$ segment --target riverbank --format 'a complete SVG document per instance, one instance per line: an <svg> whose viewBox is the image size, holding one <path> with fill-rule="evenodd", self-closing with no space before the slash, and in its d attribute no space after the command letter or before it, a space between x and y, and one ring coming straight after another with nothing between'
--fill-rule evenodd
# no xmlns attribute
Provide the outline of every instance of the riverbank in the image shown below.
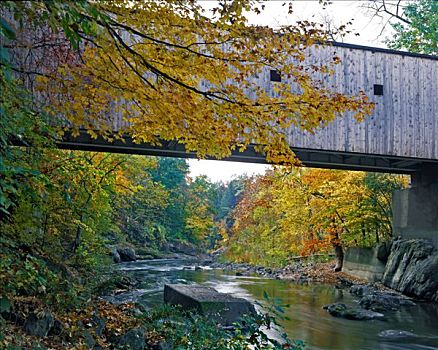
<svg viewBox="0 0 438 350"><path fill-rule="evenodd" d="M231 329L218 327L215 321L204 316L157 303L152 307L146 307L140 302L110 302L110 295L116 296L141 288L142 279L134 277L114 264L108 273L100 277L103 281L95 290L90 299L73 309L63 310L52 307L39 298L22 296L6 299L0 297L0 347L11 350L26 349L38 350L55 349L97 349L164 350L185 348L226 350L235 346L246 347L251 342L266 342L257 328L261 325L267 326L273 320L261 314L255 315L253 320L248 320L250 326L238 327ZM152 261L175 261L178 259L152 259ZM301 346L292 346L291 349L301 349ZM144 260L132 263L141 263L149 260Z"/></svg>
<svg viewBox="0 0 438 350"><path fill-rule="evenodd" d="M35 297L16 297L6 305L1 299L0 336L0 348L11 350L85 349L104 350L146 350L203 349L216 350L245 349L252 345L262 349L283 349L283 346L259 331L259 327L270 328L274 319L263 314L252 315L246 319L246 323L236 324L232 327L221 327L216 320L198 313L183 310L175 306L159 305L149 308L140 303L111 303L100 298L96 298L75 309L63 312L52 309ZM290 341L289 349L296 350L304 349L300 344ZM273 347L265 347L269 343ZM130 288L136 284L132 282Z"/></svg>
<svg viewBox="0 0 438 350"><path fill-rule="evenodd" d="M286 280L301 283L312 282L329 284L348 283L353 284L362 283L366 283L366 280L355 277L343 272L334 272L333 268L335 264L333 260L326 262L295 262L286 266L283 268L272 268L241 263L235 263L229 262L225 263L217 262L207 263L211 268L215 268L233 271L235 271L237 275L246 276L244 275L256 274L268 278Z"/></svg>
<svg viewBox="0 0 438 350"><path fill-rule="evenodd" d="M283 268L273 268L258 266L242 263L234 263L230 262L224 263L217 262L207 263L209 267L231 271L235 272L237 276L248 276L252 274L256 274L263 277L300 283L317 283L333 285L338 288L349 287L353 285L372 285L374 288L383 292L393 293L399 295L403 294L388 287L379 282L375 282L371 284L365 279L359 278L342 271L338 272L334 272L335 260L324 262L297 262L290 264Z"/></svg>
<svg viewBox="0 0 438 350"><path fill-rule="evenodd" d="M113 260L117 263L141 260L166 259L173 259L190 260L195 261L199 269L203 266L208 266L209 268L235 271L237 275L243 276L253 274L268 278L289 280L296 282L311 282L333 284L343 281L351 284L358 283L365 283L366 280L358 278L343 272L334 272L335 261L331 260L322 262L317 262L302 260L298 260L281 268L274 268L248 264L249 263L220 262L221 258L221 254L209 254L198 251L195 247L188 244L181 243L167 244L164 250L159 251L142 248L129 247L123 246L112 249Z"/></svg>

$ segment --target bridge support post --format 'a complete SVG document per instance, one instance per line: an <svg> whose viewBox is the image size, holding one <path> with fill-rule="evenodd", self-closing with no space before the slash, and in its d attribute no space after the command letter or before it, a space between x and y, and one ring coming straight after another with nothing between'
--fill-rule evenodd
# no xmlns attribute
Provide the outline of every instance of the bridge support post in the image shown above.
<svg viewBox="0 0 438 350"><path fill-rule="evenodd" d="M396 191L393 196L393 231L394 237L400 236L407 239L414 238L424 238L432 241L434 245L438 248L438 165L429 165L422 168L411 176L411 187L407 189Z"/></svg>

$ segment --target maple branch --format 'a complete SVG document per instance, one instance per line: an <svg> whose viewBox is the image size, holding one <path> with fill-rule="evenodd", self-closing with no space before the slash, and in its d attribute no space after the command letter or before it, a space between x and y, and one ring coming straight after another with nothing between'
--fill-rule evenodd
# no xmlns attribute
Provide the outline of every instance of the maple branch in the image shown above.
<svg viewBox="0 0 438 350"><path fill-rule="evenodd" d="M100 45L96 43L96 42L86 35L82 34L80 31L76 31L76 34L82 39L93 44L96 47L103 50L103 47Z"/></svg>
<svg viewBox="0 0 438 350"><path fill-rule="evenodd" d="M2 44L3 47L10 49L29 49L29 50L42 48L47 47L53 47L66 46L68 42L66 41L62 41L58 42L38 42L30 44L28 43L19 43L17 42L13 44Z"/></svg>
<svg viewBox="0 0 438 350"><path fill-rule="evenodd" d="M189 52L205 58L223 61L228 62L236 62L245 63L250 61L242 59L234 59L219 57L212 55L207 54L197 51L191 49L192 46L199 45L220 45L232 41L231 39L226 40L222 42L212 42L208 43L196 42L186 45L182 45L173 43L155 38L151 36L145 34L139 31L134 28L115 21L114 19L111 19L111 24L126 30L142 38L158 44L171 47L185 50ZM103 22L98 23L104 26L106 25Z"/></svg>
<svg viewBox="0 0 438 350"><path fill-rule="evenodd" d="M143 33L130 26L125 25L110 18L111 25L102 21L96 19L83 13L80 14L89 20L95 21L95 22L109 30L111 26L119 27L138 36L142 38L150 41L154 43L175 48L186 50L189 52L206 58L228 62L238 62L243 63L248 62L248 60L238 59L230 59L222 57L218 57L213 55L210 55L197 51L191 49L191 46L198 45L206 45L206 43L192 43L188 45L181 45L158 39ZM228 42L230 40L227 40L223 42L214 42L209 44L221 45L220 44Z"/></svg>
<svg viewBox="0 0 438 350"><path fill-rule="evenodd" d="M107 28L112 35L114 35L126 50L135 56L139 57L141 61L142 61L146 68L150 69L152 73L154 73L182 87L198 94L202 95L206 97L211 97L216 98L225 102L236 104L243 106L247 105L240 102L230 100L229 98L225 98L218 95L216 93L205 91L200 90L183 82L180 80L175 78L160 70L148 62L143 56L126 44L122 38L111 28ZM119 48L120 54L121 52Z"/></svg>
<svg viewBox="0 0 438 350"><path fill-rule="evenodd" d="M16 72L21 74L32 75L36 75L53 79L55 79L55 77L53 75L47 74L41 72L30 70L26 70L20 69L16 67L7 65L4 63L0 62L0 66L3 66Z"/></svg>
<svg viewBox="0 0 438 350"><path fill-rule="evenodd" d="M118 45L116 41L115 40L116 47L120 54L120 56L123 60L132 70L137 76L139 76L142 81L143 81L150 87L154 90L157 91L156 87L147 79L127 60L122 51L119 45ZM117 33L113 32L115 34L121 39L120 36L117 35ZM122 45L125 46L123 40L120 41L122 41ZM126 47L128 47L129 48L130 47L126 45ZM132 52L135 52L133 49ZM110 30L109 27L108 30Z"/></svg>

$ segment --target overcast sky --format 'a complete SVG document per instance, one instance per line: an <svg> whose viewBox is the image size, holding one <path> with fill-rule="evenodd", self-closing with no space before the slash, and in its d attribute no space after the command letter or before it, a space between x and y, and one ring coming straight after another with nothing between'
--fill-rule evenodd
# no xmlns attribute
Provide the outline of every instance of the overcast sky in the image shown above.
<svg viewBox="0 0 438 350"><path fill-rule="evenodd" d="M275 27L288 24L293 24L298 20L309 20L324 23L330 22L337 26L350 22L354 23L350 26L352 33L343 38L343 42L367 46L386 47L383 40L391 34L389 26L382 34L383 23L381 19L373 18L364 7L366 1L334 1L324 9L318 0L311 1L295 0L293 3L293 15L288 14L287 6L281 6L286 1L271 1L265 2L265 10L259 15L252 15L249 17L250 23ZM232 162L203 160L189 160L190 170L190 175L193 177L200 175L206 175L213 181L221 181L226 182L239 175L244 174L250 175L264 173L268 165ZM214 7L214 1L205 1L203 5L207 8ZM361 34L357 37L355 33Z"/></svg>

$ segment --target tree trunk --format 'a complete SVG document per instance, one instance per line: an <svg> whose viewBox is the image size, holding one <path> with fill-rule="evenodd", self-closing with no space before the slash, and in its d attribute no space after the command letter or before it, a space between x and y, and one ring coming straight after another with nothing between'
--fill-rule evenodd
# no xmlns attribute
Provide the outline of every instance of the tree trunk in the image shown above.
<svg viewBox="0 0 438 350"><path fill-rule="evenodd" d="M339 238L340 231L336 230L335 231L332 236L330 241L335 251L336 263L334 270L336 272L338 272L342 270L343 264L343 260L344 256L343 249L341 243L340 236ZM344 225L344 221L338 211L336 211L336 214L342 224L343 227ZM345 227L344 229L349 233L349 230ZM333 218L333 224L335 224L335 218Z"/></svg>
<svg viewBox="0 0 438 350"><path fill-rule="evenodd" d="M337 242L335 243L334 241L333 246L335 252L336 262L335 268L334 266L334 271L337 272L341 271L343 266L343 262L344 254L342 246Z"/></svg>

